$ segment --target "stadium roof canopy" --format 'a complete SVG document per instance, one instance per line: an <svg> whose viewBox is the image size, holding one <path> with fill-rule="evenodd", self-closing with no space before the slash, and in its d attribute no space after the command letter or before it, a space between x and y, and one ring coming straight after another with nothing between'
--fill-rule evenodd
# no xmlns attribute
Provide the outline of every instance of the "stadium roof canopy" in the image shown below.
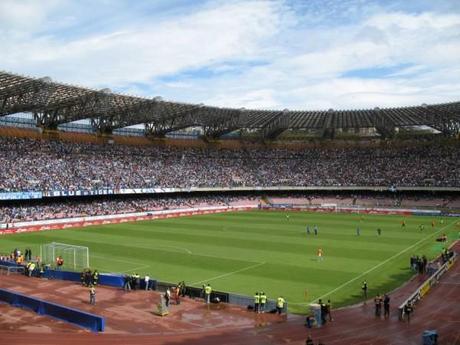
<svg viewBox="0 0 460 345"><path fill-rule="evenodd" d="M428 126L448 136L456 136L460 131L460 102L395 108L351 110L300 111L280 110L253 110L241 108L224 108L195 104L166 101L158 97L151 99L113 93L109 89L97 90L54 82L49 77L35 78L22 76L0 71L0 117L25 112L32 113L38 125L44 128L56 129L58 125L84 119L90 119L93 126L97 131L109 133L115 129L140 124L145 124L146 135L163 136L167 133L190 127L202 127L205 137L214 138L241 129L260 132L266 139L275 139L286 130L314 130L326 137L333 137L336 130L373 128L384 137L391 137L397 128L415 126Z"/></svg>

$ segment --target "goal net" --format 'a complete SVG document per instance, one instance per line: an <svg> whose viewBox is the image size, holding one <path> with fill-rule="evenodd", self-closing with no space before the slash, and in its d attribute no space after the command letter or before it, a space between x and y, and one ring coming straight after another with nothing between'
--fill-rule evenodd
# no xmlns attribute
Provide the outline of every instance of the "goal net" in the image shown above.
<svg viewBox="0 0 460 345"><path fill-rule="evenodd" d="M85 268L89 268L89 251L88 247L74 245L62 243L53 242L41 246L40 250L43 263L49 265L54 268L56 267L56 259L60 256L63 260L62 269L70 271L81 271Z"/></svg>
<svg viewBox="0 0 460 345"><path fill-rule="evenodd" d="M330 209L332 211L337 212L337 204L335 203L322 203L321 206L323 208Z"/></svg>

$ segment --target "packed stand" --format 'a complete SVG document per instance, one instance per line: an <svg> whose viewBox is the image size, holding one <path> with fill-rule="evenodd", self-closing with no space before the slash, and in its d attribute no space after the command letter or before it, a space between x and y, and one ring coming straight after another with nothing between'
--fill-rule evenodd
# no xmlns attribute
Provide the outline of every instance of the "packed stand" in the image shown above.
<svg viewBox="0 0 460 345"><path fill-rule="evenodd" d="M86 201L68 200L44 204L30 205L0 205L0 223L10 223L76 217L121 214L183 208L189 208L203 206L228 206L235 202L244 201L250 203L257 203L256 197L246 198L227 196L217 196L178 197L180 196L160 198L134 198L119 200L115 199L107 200L98 200Z"/></svg>
<svg viewBox="0 0 460 345"><path fill-rule="evenodd" d="M223 187L246 186L386 186L437 186L460 187L460 150L457 144L448 145L439 143L423 144L408 146L389 145L377 147L314 147L302 150L272 149L247 149L235 150L210 148L180 148L168 146L153 146L137 147L122 145L77 144L58 141L40 141L29 139L1 137L0 145L0 191L46 191L79 190L170 187Z"/></svg>
<svg viewBox="0 0 460 345"><path fill-rule="evenodd" d="M288 204L300 206L320 206L326 204L335 204L339 206L352 207L356 206L363 207L379 207L423 209L424 208L448 210L460 210L460 195L438 195L430 193L419 193L416 195L411 195L406 192L404 194L400 193L383 192L375 193L342 193L337 195L321 193L308 193L303 196L298 194L294 195L286 194L268 198L267 201L271 204Z"/></svg>

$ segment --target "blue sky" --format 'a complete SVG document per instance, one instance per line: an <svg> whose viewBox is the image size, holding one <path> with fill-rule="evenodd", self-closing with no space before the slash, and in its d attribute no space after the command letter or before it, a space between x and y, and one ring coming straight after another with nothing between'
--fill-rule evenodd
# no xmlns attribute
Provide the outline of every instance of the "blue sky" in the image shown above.
<svg viewBox="0 0 460 345"><path fill-rule="evenodd" d="M160 95L164 99L229 107L267 109L353 109L398 106L455 101L460 99L460 0L350 0L256 1L244 0L222 1L166 0L153 1L107 0L0 0L0 70L39 77L50 76L53 80L96 88L109 88L114 91L152 98Z"/></svg>

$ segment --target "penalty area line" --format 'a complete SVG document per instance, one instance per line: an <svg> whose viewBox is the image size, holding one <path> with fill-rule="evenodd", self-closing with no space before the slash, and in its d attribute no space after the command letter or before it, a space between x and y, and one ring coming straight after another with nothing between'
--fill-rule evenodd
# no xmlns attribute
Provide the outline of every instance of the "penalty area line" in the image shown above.
<svg viewBox="0 0 460 345"><path fill-rule="evenodd" d="M108 259L105 257L104 256L92 255L92 257L104 259L107 261L118 262L126 264L130 264L131 266L135 265L139 265L131 269L126 270L122 271L119 271L119 273L126 273L139 270L150 267L152 266L146 264L140 265L140 262L136 262L127 260L118 259L114 258L110 258ZM104 268L104 266L101 267Z"/></svg>
<svg viewBox="0 0 460 345"><path fill-rule="evenodd" d="M184 247L176 246L162 245L152 246L153 249L157 248L158 249L166 248L177 249L181 252L183 251L187 253L188 254L193 254L192 251Z"/></svg>
<svg viewBox="0 0 460 345"><path fill-rule="evenodd" d="M262 266L262 265L266 264L266 262L262 262L234 271L230 272L217 276L204 280L195 282L191 284L192 286L195 285L215 280L229 276L242 272L258 267Z"/></svg>
<svg viewBox="0 0 460 345"><path fill-rule="evenodd" d="M330 295L346 286L355 281L363 277L367 274L386 264L387 263L415 247L444 230L455 224L455 222L452 222L433 233L421 239L412 245L406 248L380 263L366 271L346 282L336 288L325 294L312 300L311 302L307 303L289 303L295 305L308 305L319 299L322 299Z"/></svg>
<svg viewBox="0 0 460 345"><path fill-rule="evenodd" d="M143 266L139 266L129 270L122 271L121 273L126 273L134 271L136 271L146 268L150 267L150 265L141 265Z"/></svg>
<svg viewBox="0 0 460 345"><path fill-rule="evenodd" d="M122 273L128 273L133 271L137 271L143 269L152 267L149 265L141 265L143 266L138 266L134 268L128 270L122 271L115 271L104 266L98 266L99 271L101 271L104 273L108 273L110 274L115 273L113 274Z"/></svg>
<svg viewBox="0 0 460 345"><path fill-rule="evenodd" d="M90 255L90 260L91 258L91 257L103 259L106 261L118 262L123 263L134 265L138 265L143 262L140 259L139 262L138 262L127 260L114 258L112 257L101 256L97 255Z"/></svg>

